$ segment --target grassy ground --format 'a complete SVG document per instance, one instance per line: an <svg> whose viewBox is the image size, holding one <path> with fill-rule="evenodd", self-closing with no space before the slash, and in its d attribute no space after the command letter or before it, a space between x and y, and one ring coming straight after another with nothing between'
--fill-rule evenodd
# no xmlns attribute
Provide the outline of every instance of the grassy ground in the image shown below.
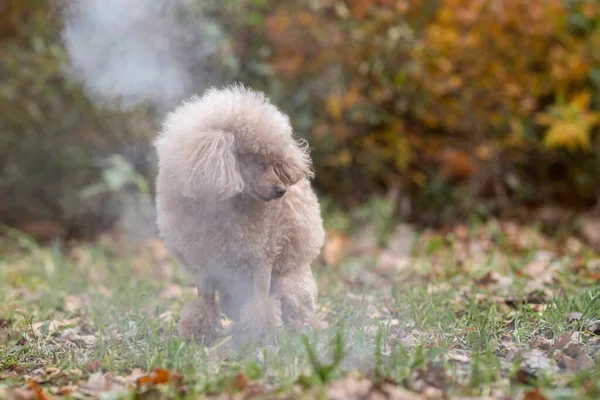
<svg viewBox="0 0 600 400"><path fill-rule="evenodd" d="M174 327L184 301L194 295L192 287L157 239L134 247L117 246L109 237L98 243L65 247L57 245L40 246L16 232L0 241L0 398L31 399L42 398L195 398L203 396L229 398L393 398L566 398L591 399L600 397L600 285L600 257L572 237L553 242L530 227L492 222L459 227L447 232L414 232L404 225L386 235L367 226L350 237L332 234L315 269L320 289L320 319L298 332L277 332L275 345L263 347L248 345L233 350L227 338L212 349L177 339Z"/></svg>

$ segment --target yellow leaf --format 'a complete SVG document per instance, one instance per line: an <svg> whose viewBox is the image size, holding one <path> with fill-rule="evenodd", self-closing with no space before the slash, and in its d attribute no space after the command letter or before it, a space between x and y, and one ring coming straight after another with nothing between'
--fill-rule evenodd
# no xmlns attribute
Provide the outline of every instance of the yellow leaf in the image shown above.
<svg viewBox="0 0 600 400"><path fill-rule="evenodd" d="M343 107L342 98L336 95L332 95L327 98L326 103L326 109L328 113L333 119L338 120L342 118L343 112Z"/></svg>
<svg viewBox="0 0 600 400"><path fill-rule="evenodd" d="M475 153L478 158L482 160L489 160L491 157L491 150L489 145L480 145L475 149Z"/></svg>

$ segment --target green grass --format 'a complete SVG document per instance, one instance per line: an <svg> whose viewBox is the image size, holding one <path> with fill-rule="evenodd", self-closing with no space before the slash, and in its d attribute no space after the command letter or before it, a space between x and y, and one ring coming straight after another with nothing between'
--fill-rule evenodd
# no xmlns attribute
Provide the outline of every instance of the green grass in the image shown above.
<svg viewBox="0 0 600 400"><path fill-rule="evenodd" d="M330 326L322 331L306 326L299 331L279 331L274 336L274 344L262 347L248 343L234 350L227 339L212 349L177 338L175 324L184 301L194 295L189 281L157 241L118 250L111 244L58 245L41 246L15 232L0 240L0 398L18 397L33 378L47 395L78 398L97 376L134 377L136 368L148 373L158 367L183 377L168 384L138 389L132 379L119 390L96 388L91 397L120 398L153 394L163 398L194 398L235 392L263 394L263 398L334 398L340 385L352 391L351 382L369 379L371 392L389 387L431 397L522 395L537 386L549 398L591 399L600 397L600 337L591 332L589 322L600 319L600 269L597 256L583 245L571 252L528 228L519 228L519 237L492 223L469 227L467 237L423 233L417 237L410 253L392 256L404 260L398 270L384 268L378 261L384 247L374 252L349 251L357 247L352 239L347 246L348 254L339 267L327 267L321 260L314 265L320 289L320 313ZM553 271L546 279L540 274L528 275L533 261L548 259L542 271ZM54 333L50 321L71 322ZM571 335L570 343L554 348L559 338ZM515 242L529 237L527 244L515 250ZM579 320L569 321L569 314L581 312ZM73 328L71 337L64 331Z"/></svg>

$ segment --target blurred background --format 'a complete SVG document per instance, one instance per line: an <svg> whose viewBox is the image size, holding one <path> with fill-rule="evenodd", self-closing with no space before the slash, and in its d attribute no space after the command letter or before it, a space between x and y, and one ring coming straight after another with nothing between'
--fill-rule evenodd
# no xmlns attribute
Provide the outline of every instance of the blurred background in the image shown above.
<svg viewBox="0 0 600 400"><path fill-rule="evenodd" d="M295 130L309 141L316 170L315 186L320 197L328 230L344 233L362 226L350 223L349 214L360 220L362 213L384 233L390 220L404 221L421 226L442 227L471 218L503 217L544 222L550 228L571 224L577 215L595 216L600 188L600 137L596 131L600 118L600 2L592 0L269 0L103 0L3 0L0 11L0 224L26 232L37 239L92 239L109 230L119 229L134 238L155 235L153 198L156 163L152 142L163 116L182 99L209 86L238 81L266 92L291 118Z"/></svg>

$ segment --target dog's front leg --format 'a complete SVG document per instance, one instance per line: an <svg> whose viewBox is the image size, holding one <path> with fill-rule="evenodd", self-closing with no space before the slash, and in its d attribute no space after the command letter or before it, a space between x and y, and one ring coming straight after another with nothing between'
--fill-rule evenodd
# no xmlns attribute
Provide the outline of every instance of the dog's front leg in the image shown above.
<svg viewBox="0 0 600 400"><path fill-rule="evenodd" d="M206 345L211 345L222 336L222 327L219 310L216 301L214 284L210 283L197 286L198 294L198 298L195 300L186 304L181 313L181 318L178 325L178 329L180 336L200 342Z"/></svg>
<svg viewBox="0 0 600 400"><path fill-rule="evenodd" d="M271 267L262 267L254 270L252 277L252 294L248 303L244 305L241 311L239 334L251 340L259 338L273 329L282 326L281 311L281 303L279 299L271 296L269 296L271 280Z"/></svg>
<svg viewBox="0 0 600 400"><path fill-rule="evenodd" d="M263 267L256 269L253 273L253 298L257 300L261 299L266 300L269 296L271 283L272 267Z"/></svg>

